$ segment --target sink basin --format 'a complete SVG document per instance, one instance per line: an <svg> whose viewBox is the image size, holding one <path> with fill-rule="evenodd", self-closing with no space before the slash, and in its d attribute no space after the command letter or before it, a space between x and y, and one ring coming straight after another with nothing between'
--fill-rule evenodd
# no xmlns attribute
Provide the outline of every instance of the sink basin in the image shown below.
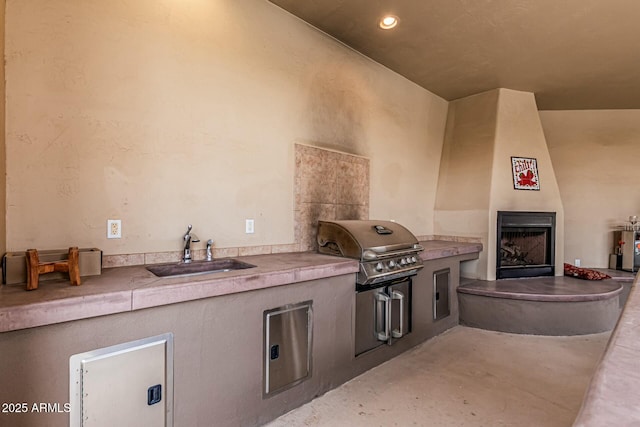
<svg viewBox="0 0 640 427"><path fill-rule="evenodd" d="M252 268L257 266L233 259L217 259L212 261L196 261L189 263L167 264L155 265L146 267L148 271L159 277L169 277L193 275L216 273Z"/></svg>

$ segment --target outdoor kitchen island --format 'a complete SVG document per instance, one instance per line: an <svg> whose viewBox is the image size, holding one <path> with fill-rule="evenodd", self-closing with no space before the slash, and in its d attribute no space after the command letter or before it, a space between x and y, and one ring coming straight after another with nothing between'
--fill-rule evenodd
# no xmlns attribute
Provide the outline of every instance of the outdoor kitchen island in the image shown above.
<svg viewBox="0 0 640 427"><path fill-rule="evenodd" d="M366 370L457 324L457 305L452 298L450 316L433 321L433 272L450 268L450 294L454 295L459 279L459 262L479 257L480 245L451 242L424 242L425 266L415 279L413 330L395 346L385 346L355 358L353 352L353 307L355 302L354 277L358 267L356 261L312 253L295 253L237 257L242 261L255 265L253 269L186 277L157 278L142 266L105 269L102 275L83 278L82 286L72 287L62 280L45 282L37 291L27 292L20 286L0 286L0 349L4 363L0 365L0 375L9 387L3 387L0 397L3 402L44 402L64 404L69 402L69 359L71 355L167 333L173 334L173 404L166 412L176 425L260 425L331 389ZM263 330L265 310L311 300L313 313L310 376L296 386L268 397L263 396L264 337ZM1 414L0 424L67 426L70 416L63 411Z"/></svg>

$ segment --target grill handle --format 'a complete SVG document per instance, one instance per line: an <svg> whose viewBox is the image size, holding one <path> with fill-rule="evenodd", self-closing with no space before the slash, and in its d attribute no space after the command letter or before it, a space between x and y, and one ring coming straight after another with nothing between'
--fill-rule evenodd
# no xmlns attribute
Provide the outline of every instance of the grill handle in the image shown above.
<svg viewBox="0 0 640 427"><path fill-rule="evenodd" d="M401 338L403 335L405 330L404 327L404 303L405 297L403 293L399 291L394 290L391 294L391 300L399 300L399 304L400 308L399 313L399 328L392 331L391 333L392 337L397 338Z"/></svg>
<svg viewBox="0 0 640 427"><path fill-rule="evenodd" d="M383 341L388 341L390 337L391 315L391 298L387 294L383 293L379 293L375 294L376 304L383 303L384 305L384 332L377 331L376 335L378 340Z"/></svg>

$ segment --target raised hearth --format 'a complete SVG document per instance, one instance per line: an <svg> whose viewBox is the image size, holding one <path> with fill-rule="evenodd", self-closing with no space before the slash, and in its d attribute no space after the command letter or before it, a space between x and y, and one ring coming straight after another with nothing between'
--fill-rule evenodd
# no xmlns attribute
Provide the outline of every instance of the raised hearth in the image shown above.
<svg viewBox="0 0 640 427"><path fill-rule="evenodd" d="M544 276L553 276L555 272L555 222L556 216L555 212L532 212L510 211L497 211L497 240L496 279Z"/></svg>
<svg viewBox="0 0 640 427"><path fill-rule="evenodd" d="M467 326L511 333L556 336L581 335L610 331L615 326L620 312L621 298L625 289L629 289L632 282L626 279L621 280L611 279L599 281L589 281L563 276L493 281L467 280L457 288L460 314L460 323Z"/></svg>

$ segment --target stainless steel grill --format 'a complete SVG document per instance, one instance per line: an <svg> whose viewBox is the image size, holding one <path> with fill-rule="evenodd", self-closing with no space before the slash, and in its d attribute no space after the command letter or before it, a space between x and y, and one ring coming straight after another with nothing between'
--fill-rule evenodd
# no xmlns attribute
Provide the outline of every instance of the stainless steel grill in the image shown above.
<svg viewBox="0 0 640 427"><path fill-rule="evenodd" d="M418 242L417 238L406 228L395 222L378 220L346 220L342 221L319 221L317 239L320 253L357 259L360 261L360 270L357 276L356 284L362 286L370 286L414 275L424 266L418 253L424 249Z"/></svg>
<svg viewBox="0 0 640 427"><path fill-rule="evenodd" d="M392 345L396 341L411 332L412 316L412 278L424 266L418 254L422 249L415 236L404 227L392 221L354 220L344 221L320 221L317 238L320 253L357 259L361 262L355 285L356 296L354 352L356 356L371 351L385 344Z"/></svg>

